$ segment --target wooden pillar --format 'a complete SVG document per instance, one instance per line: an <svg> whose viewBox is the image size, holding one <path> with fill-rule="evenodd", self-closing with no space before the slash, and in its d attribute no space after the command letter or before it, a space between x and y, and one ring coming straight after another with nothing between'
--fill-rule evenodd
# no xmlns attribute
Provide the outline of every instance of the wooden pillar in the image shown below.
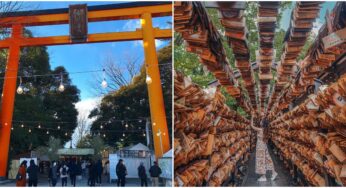
<svg viewBox="0 0 346 188"><path fill-rule="evenodd" d="M12 39L8 54L7 63L4 82L3 87L2 100L0 115L0 173L0 177L5 177L6 175L7 166L9 149L11 132L13 111L14 109L14 103L16 91L16 85L18 68L20 53L20 45L19 41L22 35L23 29L21 25L12 25Z"/></svg>
<svg viewBox="0 0 346 188"><path fill-rule="evenodd" d="M148 86L148 91L150 107L152 130L156 160L160 157L166 152L170 150L169 134L166 120L166 116L163 96L160 75L157 53L156 52L154 33L154 30L152 26L152 17L150 13L144 13L141 17L141 21L143 37L143 42L145 57L145 63L147 71L147 75L153 80Z"/></svg>

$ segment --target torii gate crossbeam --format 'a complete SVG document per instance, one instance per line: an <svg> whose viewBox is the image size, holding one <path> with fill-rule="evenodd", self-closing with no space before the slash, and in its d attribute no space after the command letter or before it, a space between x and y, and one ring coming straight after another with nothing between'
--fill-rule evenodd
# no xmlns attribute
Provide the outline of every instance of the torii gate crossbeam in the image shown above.
<svg viewBox="0 0 346 188"><path fill-rule="evenodd" d="M12 34L10 38L0 41L0 49L7 48L9 49L3 89L0 116L0 178L6 176L11 130L17 79L5 79L11 77L17 77L20 52L21 47L34 46L40 46L59 45L89 43L122 41L143 40L145 56L145 63L147 67L147 73L152 79L152 83L148 85L148 91L150 107L155 154L157 158L170 149L170 144L163 98L159 68L155 45L155 39L172 39L172 29L163 29L153 28L152 21L152 17L172 16L172 2L136 2L134 3L127 3L108 5L92 6L87 7L87 22L134 19L141 19L141 29L129 32L115 32L107 33L87 34L87 41L76 43L72 42L70 36L58 36L46 37L26 38L22 35L24 26L35 26L65 24L69 24L69 9L56 9L33 11L15 12L7 14L8 16L0 19L0 27L5 27L12 28ZM160 131L162 135L156 136Z"/></svg>

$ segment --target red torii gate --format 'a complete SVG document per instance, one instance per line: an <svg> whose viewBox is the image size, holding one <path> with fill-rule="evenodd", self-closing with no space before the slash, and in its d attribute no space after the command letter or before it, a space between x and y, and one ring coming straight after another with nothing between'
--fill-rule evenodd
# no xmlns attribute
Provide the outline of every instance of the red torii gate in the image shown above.
<svg viewBox="0 0 346 188"><path fill-rule="evenodd" d="M0 116L0 177L5 177L6 173L10 140L14 104L17 79L5 79L8 78L17 77L20 52L21 47L34 46L62 45L71 44L106 42L139 40L143 40L145 56L145 63L147 67L147 73L152 79L152 83L148 85L148 89L154 144L155 154L157 158L170 149L170 144L165 111L158 62L155 45L155 39L167 39L172 38L172 33L171 29L163 29L153 28L152 23L152 17L172 16L172 2L137 2L119 4L93 6L73 5L69 8L32 11L15 12L7 14L8 16L0 19L0 27L12 28L12 34L10 38L0 41L0 49L8 48L9 49L3 89ZM92 22L116 20L125 20L128 19L140 19L142 28L136 31L87 34L87 23ZM22 34L24 26L37 26L48 25L67 24L70 23L70 36L60 36L25 38ZM81 24L76 30L75 26L76 22ZM78 15L70 14L77 9ZM155 135L160 134L160 136Z"/></svg>

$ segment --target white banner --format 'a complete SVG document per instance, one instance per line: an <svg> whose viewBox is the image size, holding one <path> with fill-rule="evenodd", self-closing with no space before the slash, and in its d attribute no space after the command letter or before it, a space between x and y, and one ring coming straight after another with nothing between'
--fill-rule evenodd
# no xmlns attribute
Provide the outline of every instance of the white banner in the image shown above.
<svg viewBox="0 0 346 188"><path fill-rule="evenodd" d="M141 162L143 162L147 172L148 177L150 177L149 173L150 163L150 158L121 158L123 160L127 170L128 174L126 177L127 178L139 178L138 175L138 170L137 170ZM120 158L117 155L118 154L109 154L110 168L110 179L112 180L117 179L116 172L116 166Z"/></svg>

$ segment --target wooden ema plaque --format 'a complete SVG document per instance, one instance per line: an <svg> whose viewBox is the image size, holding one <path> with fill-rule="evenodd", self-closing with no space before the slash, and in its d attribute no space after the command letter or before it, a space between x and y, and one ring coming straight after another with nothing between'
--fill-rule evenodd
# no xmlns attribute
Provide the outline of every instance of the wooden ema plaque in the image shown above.
<svg viewBox="0 0 346 188"><path fill-rule="evenodd" d="M327 36L322 39L324 45L324 49L326 50L333 47L341 44L345 42L346 42L346 28L339 30Z"/></svg>
<svg viewBox="0 0 346 188"><path fill-rule="evenodd" d="M70 5L69 8L69 20L70 34L70 38L73 43L77 43L86 42L87 40L88 30L87 26L88 24L87 9L87 5L85 4L81 4L77 5Z"/></svg>

